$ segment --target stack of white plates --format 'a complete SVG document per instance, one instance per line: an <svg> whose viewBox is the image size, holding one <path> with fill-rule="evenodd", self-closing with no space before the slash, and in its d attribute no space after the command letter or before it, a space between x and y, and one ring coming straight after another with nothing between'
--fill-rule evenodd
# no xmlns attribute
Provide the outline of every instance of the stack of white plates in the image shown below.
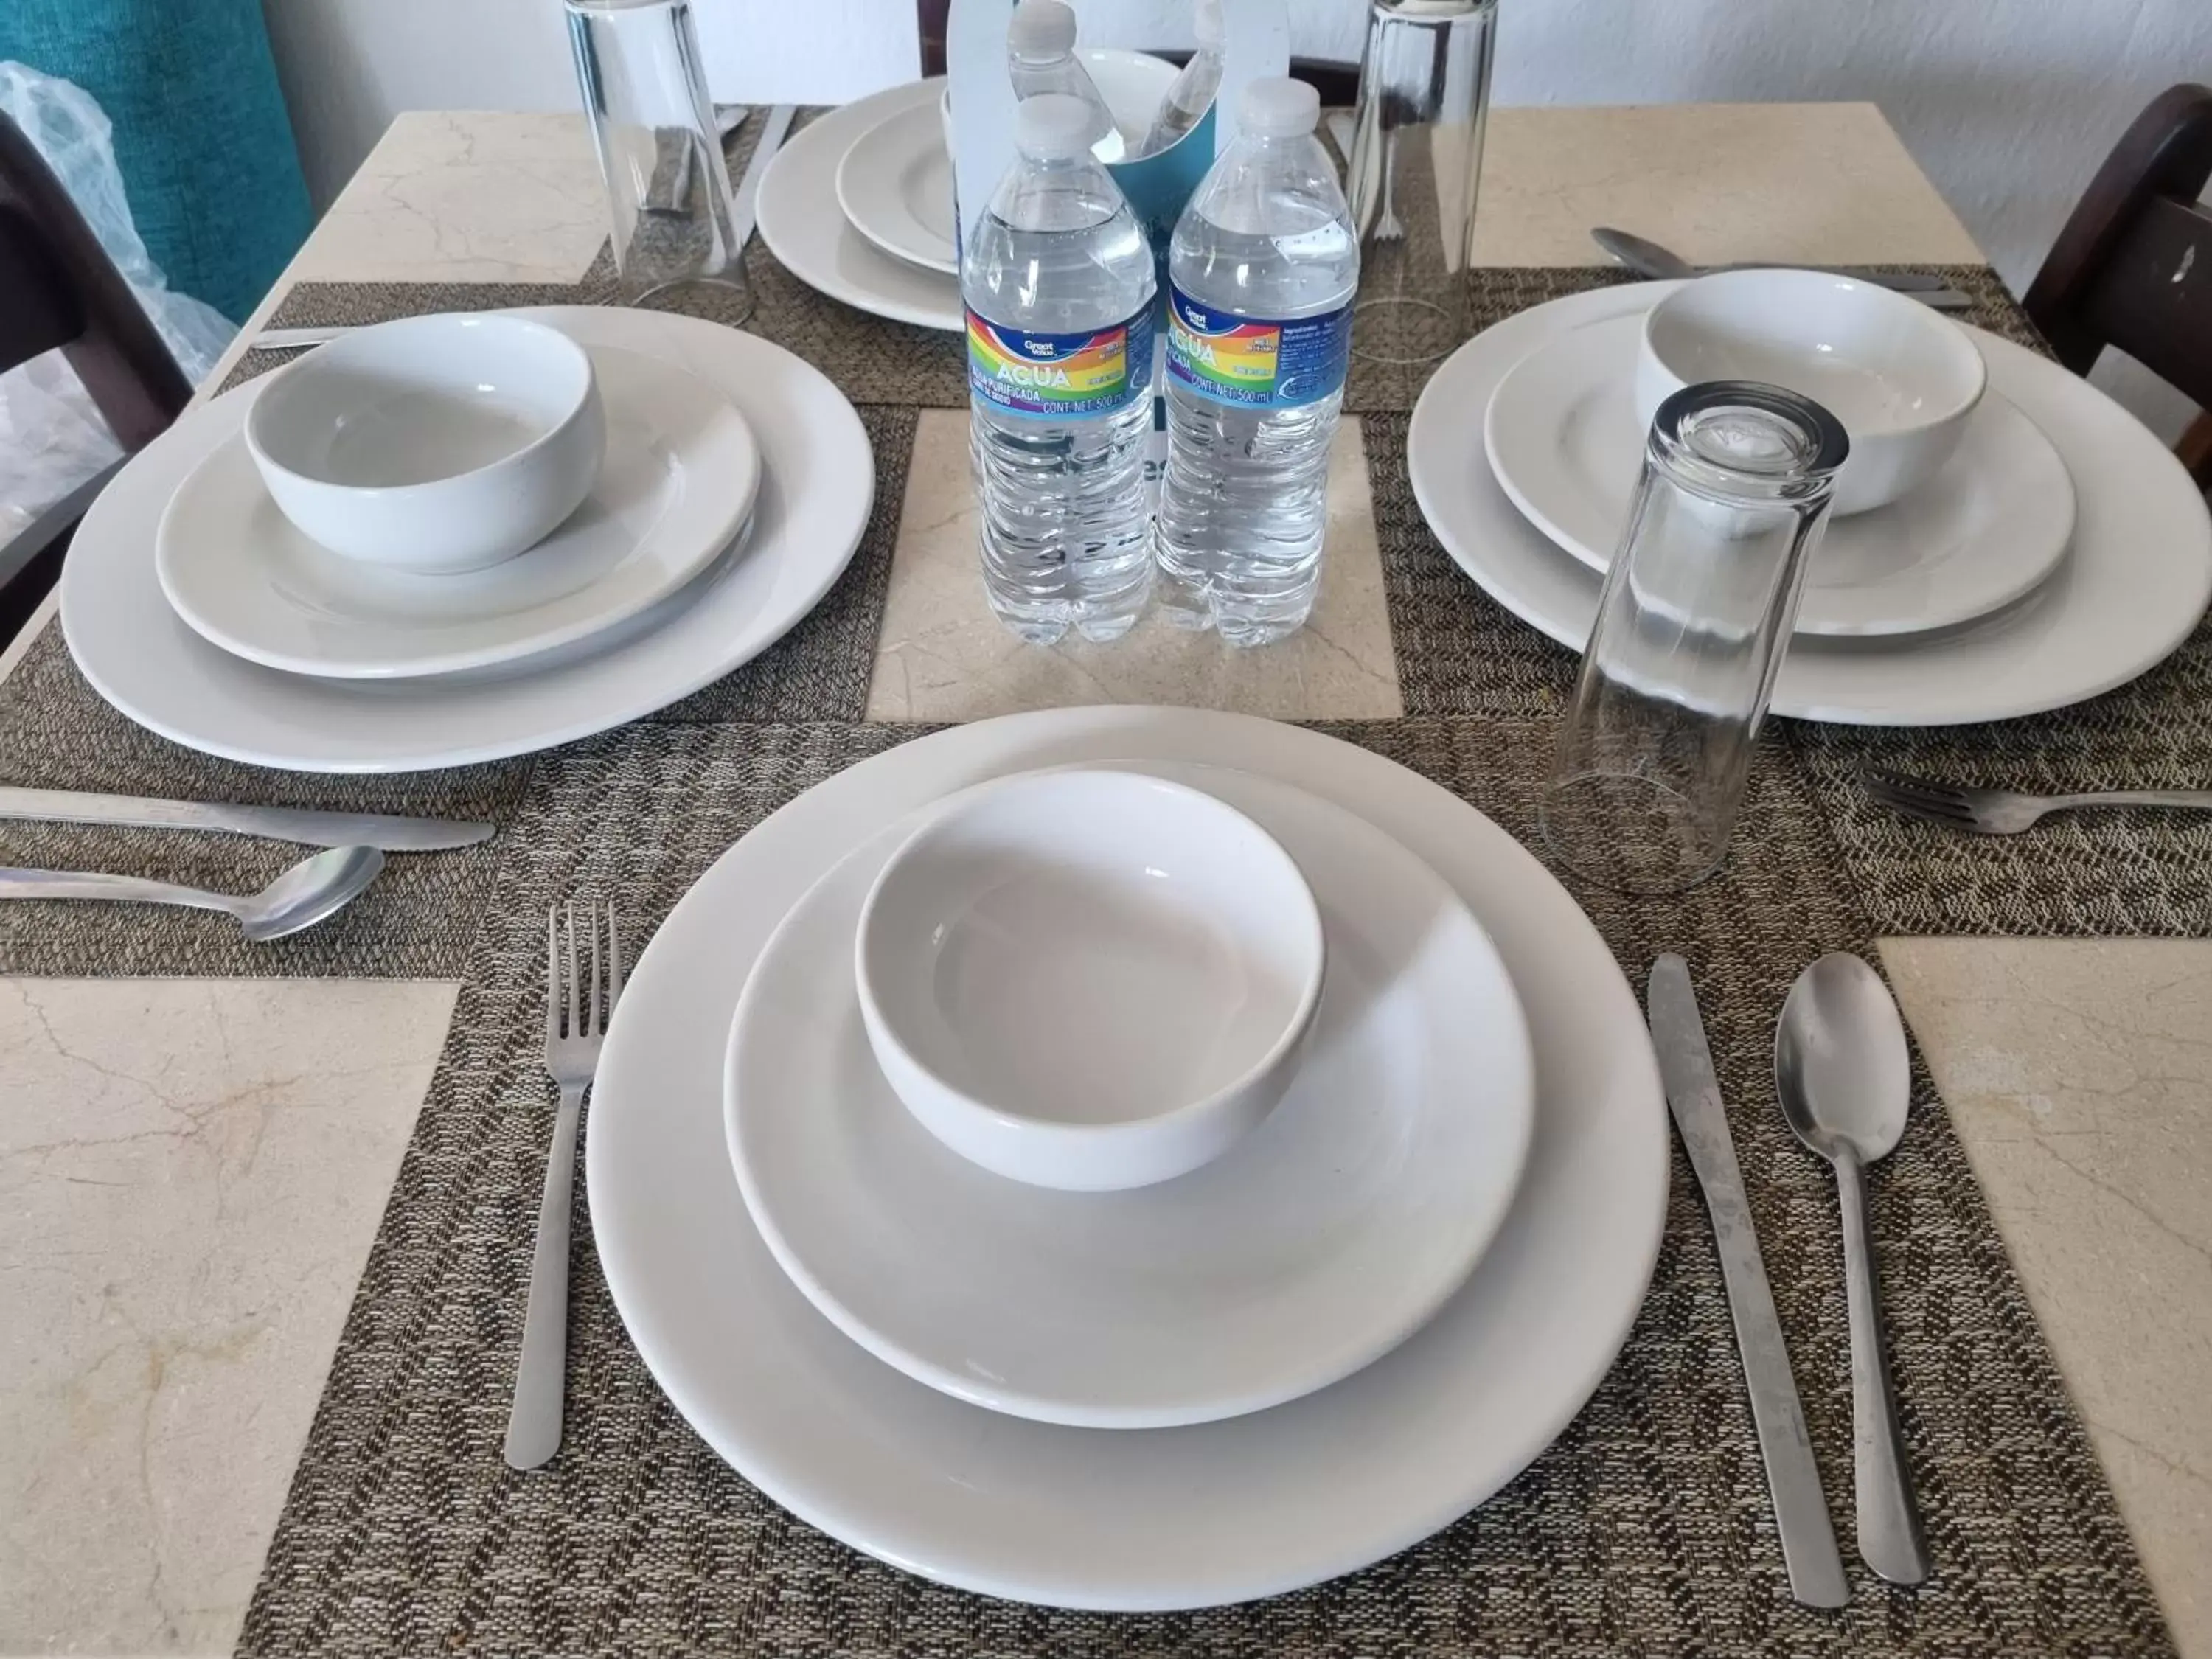
<svg viewBox="0 0 2212 1659"><path fill-rule="evenodd" d="M605 458L592 495L550 537L517 558L465 574L421 574L343 557L307 539L281 514L261 482L242 435L258 381L193 410L118 475L78 529L62 580L61 620L76 662L104 697L134 720L189 747L252 763L313 771L380 773L466 763L538 750L640 717L698 689L764 650L808 611L843 570L864 531L874 489L872 453L856 412L825 377L787 351L753 337L679 315L570 307L526 313L566 332L590 351L606 418Z"/></svg>
<svg viewBox="0 0 2212 1659"><path fill-rule="evenodd" d="M927 327L957 331L964 326L953 219L953 176L942 110L946 81L936 76L871 95L823 116L787 140L763 175L757 205L759 234L782 264L817 291L868 313ZM1079 52L1126 136L1142 137L1176 70L1164 60L1126 50L1086 49ZM823 210L833 195L842 211Z"/></svg>
<svg viewBox="0 0 2212 1659"><path fill-rule="evenodd" d="M1276 1593L1352 1570L1417 1541L1486 1498L1533 1460L1584 1403L1626 1337L1656 1258L1667 1188L1664 1106L1637 1002L1589 921L1526 851L1455 797L1389 762L1326 737L1247 717L1185 710L1096 708L1014 716L938 733L854 766L771 816L712 867L662 926L629 982L597 1082L586 1163L596 1241L618 1308L648 1365L688 1421L747 1479L808 1521L891 1564L980 1592L1054 1605L1137 1610L1208 1605ZM917 821L979 782L1083 763L1185 783L1244 813L1292 856L1320 908L1328 982L1296 1079L1260 1127L1187 1176L1127 1191L1067 1193L1025 1185L967 1163L911 1116L875 1064L854 985L854 935L870 885Z"/></svg>
<svg viewBox="0 0 2212 1659"><path fill-rule="evenodd" d="M1785 715L1864 725L1938 725L2014 717L2080 702L2131 679L2166 657L2191 631L2212 593L2212 526L2184 470L2152 434L2103 394L2048 359L1980 331L1968 329L1988 366L1988 389L1956 453L1934 479L1893 505L1832 522L1814 562L1772 706ZM1643 434L1635 415L1634 374L1643 315L1677 283L1601 289L1525 311L1472 340L1439 369L1418 402L1407 438L1411 481L1423 513L1448 554L1495 599L1553 638L1580 649L1595 618L1601 580L1621 529L1641 463Z"/></svg>

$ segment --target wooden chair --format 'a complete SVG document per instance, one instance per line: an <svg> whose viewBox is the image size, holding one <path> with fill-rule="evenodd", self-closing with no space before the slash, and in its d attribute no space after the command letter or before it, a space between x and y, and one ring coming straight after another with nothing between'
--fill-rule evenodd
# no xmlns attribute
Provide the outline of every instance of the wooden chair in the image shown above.
<svg viewBox="0 0 2212 1659"><path fill-rule="evenodd" d="M2197 201L2212 175L2212 88L2185 83L2163 93L2142 112L2105 161L2061 232L2023 301L2024 308L2067 367L2085 374L2108 345L2124 350L2207 411L2212 411L2212 214ZM2200 486L2212 488L2212 412L2200 416L2177 451Z"/></svg>
<svg viewBox="0 0 2212 1659"><path fill-rule="evenodd" d="M192 390L131 290L50 168L13 122L0 114L0 373L53 349L61 350L126 453L137 451L167 428L188 404ZM0 647L13 637L58 580L68 540L105 475L47 512L0 551Z"/></svg>

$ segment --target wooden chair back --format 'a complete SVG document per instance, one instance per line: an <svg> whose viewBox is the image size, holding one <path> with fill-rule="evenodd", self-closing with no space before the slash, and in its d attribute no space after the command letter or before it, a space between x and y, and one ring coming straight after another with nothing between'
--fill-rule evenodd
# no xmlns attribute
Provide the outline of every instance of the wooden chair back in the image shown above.
<svg viewBox="0 0 2212 1659"><path fill-rule="evenodd" d="M14 123L0 114L0 371L58 348L64 353L124 449L134 452L165 429L189 402L192 390L131 291L53 173Z"/></svg>
<svg viewBox="0 0 2212 1659"><path fill-rule="evenodd" d="M2160 94L2138 117L2102 165L2051 247L2022 305L2065 365L2085 374L2107 347L2116 347L2139 361L2204 410L2212 410L2212 213L2197 200L2212 178L2212 88L2185 83ZM2206 416L2185 441L2180 452L2200 484L2212 485L2212 416Z"/></svg>
<svg viewBox="0 0 2212 1659"><path fill-rule="evenodd" d="M167 428L189 402L192 389L131 289L52 172L14 122L0 113L0 373L52 350L61 350L125 453L136 452ZM57 580L69 538L95 489L78 489L0 550L0 647L12 638Z"/></svg>

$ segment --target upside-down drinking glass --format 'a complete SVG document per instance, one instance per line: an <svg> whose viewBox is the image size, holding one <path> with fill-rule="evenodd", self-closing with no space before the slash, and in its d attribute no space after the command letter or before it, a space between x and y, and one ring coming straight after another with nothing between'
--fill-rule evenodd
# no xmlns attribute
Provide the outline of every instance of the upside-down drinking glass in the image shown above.
<svg viewBox="0 0 2212 1659"><path fill-rule="evenodd" d="M1446 356L1466 337L1472 232L1490 92L1498 0L1370 0L1346 189L1360 239L1360 289L1355 309L1352 349L1357 355L1382 362L1422 363Z"/></svg>
<svg viewBox="0 0 2212 1659"><path fill-rule="evenodd" d="M1849 441L1836 417L1811 400L1775 386L1731 380L1686 386L1659 406L1650 433L1641 483L1611 565L1540 809L1543 836L1567 866L1607 886L1635 892L1680 891L1711 874L1725 855L1756 739L1793 625L1808 562L1815 551Z"/></svg>
<svg viewBox="0 0 2212 1659"><path fill-rule="evenodd" d="M619 299L631 304L677 288L701 290L716 319L734 325L751 312L751 298L734 228L733 197L708 94L690 0L564 0L580 84L608 190Z"/></svg>

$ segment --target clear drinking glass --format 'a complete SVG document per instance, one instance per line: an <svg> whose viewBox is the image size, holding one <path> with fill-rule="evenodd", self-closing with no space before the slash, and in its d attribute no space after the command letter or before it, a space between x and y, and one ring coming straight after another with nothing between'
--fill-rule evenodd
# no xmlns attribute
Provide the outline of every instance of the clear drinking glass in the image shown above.
<svg viewBox="0 0 2212 1659"><path fill-rule="evenodd" d="M1346 190L1360 236L1360 283L1352 348L1356 355L1387 362L1424 363L1447 355L1466 337L1468 320L1466 287L1494 52L1497 0L1371 0Z"/></svg>
<svg viewBox="0 0 2212 1659"><path fill-rule="evenodd" d="M608 191L619 300L631 304L673 289L698 289L717 319L735 325L750 313L752 302L734 229L733 198L708 94L690 0L564 0L573 52Z"/></svg>
<svg viewBox="0 0 2212 1659"><path fill-rule="evenodd" d="M1670 892L1692 885L1717 869L1726 850L1754 745L1795 617L1805 571L1825 524L1837 471L1849 451L1844 428L1826 410L1795 392L1751 382L1712 382L1685 387L1660 405L1650 434L1641 483L1611 565L1540 809L1544 836L1563 863L1595 881L1630 892Z"/></svg>

